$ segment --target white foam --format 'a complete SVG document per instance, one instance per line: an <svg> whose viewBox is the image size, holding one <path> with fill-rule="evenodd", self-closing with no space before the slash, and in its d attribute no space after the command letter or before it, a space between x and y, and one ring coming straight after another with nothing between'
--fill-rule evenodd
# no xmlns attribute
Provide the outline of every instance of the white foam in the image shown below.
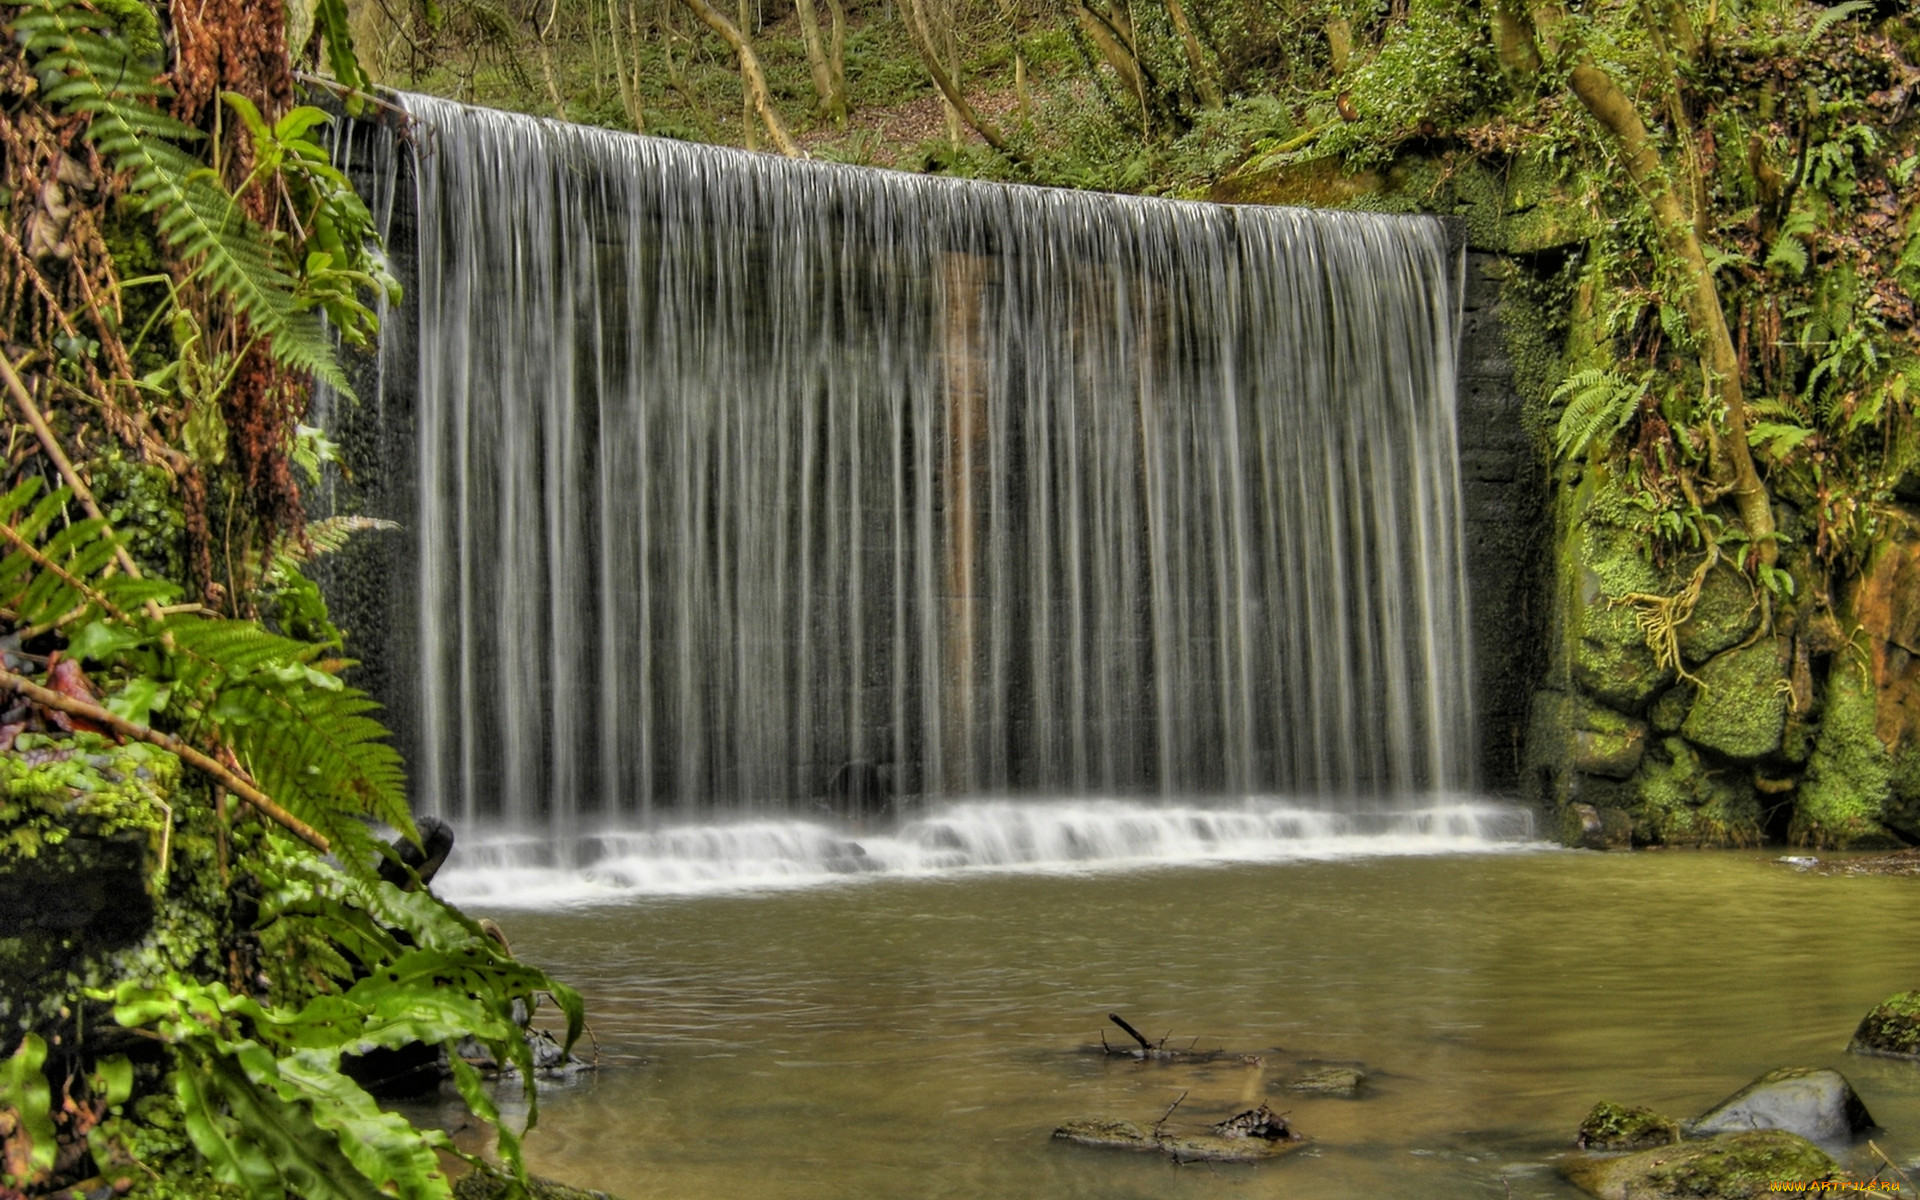
<svg viewBox="0 0 1920 1200"><path fill-rule="evenodd" d="M944 804L884 830L861 831L809 820L770 818L636 830L608 829L568 836L483 830L465 834L433 886L450 901L485 908L559 908L645 897L802 887L877 878L934 877L985 871L1080 872L1159 866L1442 854L1537 848L1531 814L1524 809L1468 798L1425 798L1417 802L1334 809L1277 798L1251 798L1242 802L1207 805L1106 800L977 800Z"/></svg>

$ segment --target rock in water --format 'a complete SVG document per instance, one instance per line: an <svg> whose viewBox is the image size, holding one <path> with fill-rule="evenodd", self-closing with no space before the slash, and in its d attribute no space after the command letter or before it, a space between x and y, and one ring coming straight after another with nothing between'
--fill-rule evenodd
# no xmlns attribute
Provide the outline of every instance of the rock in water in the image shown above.
<svg viewBox="0 0 1920 1200"><path fill-rule="evenodd" d="M1763 1075L1695 1121L1690 1130L1695 1136L1765 1129L1785 1130L1816 1141L1833 1143L1850 1140L1854 1134L1875 1126L1875 1121L1844 1076L1835 1070L1798 1067L1778 1069Z"/></svg>
<svg viewBox="0 0 1920 1200"><path fill-rule="evenodd" d="M1808 1184L1846 1181L1848 1177L1831 1157L1806 1139L1782 1130L1770 1129L1721 1135L1712 1138L1623 1155L1573 1154L1561 1162L1562 1173L1575 1185L1601 1200L1748 1200L1774 1193L1776 1184Z"/></svg>
<svg viewBox="0 0 1920 1200"><path fill-rule="evenodd" d="M503 1200L513 1194L508 1177L485 1168L477 1169L462 1177L455 1185L453 1191L456 1200ZM605 1192L575 1188L538 1176L529 1176L531 1200L619 1200Z"/></svg>
<svg viewBox="0 0 1920 1200"><path fill-rule="evenodd" d="M1851 1052L1914 1059L1920 1059L1920 991L1909 991L1890 997L1867 1014L1858 1027L1848 1047Z"/></svg>
<svg viewBox="0 0 1920 1200"><path fill-rule="evenodd" d="M1608 1101L1598 1102L1579 1128L1576 1144L1580 1149L1602 1151L1629 1151L1676 1144L1682 1140L1679 1123L1646 1107L1621 1105Z"/></svg>
<svg viewBox="0 0 1920 1200"><path fill-rule="evenodd" d="M1366 1078L1363 1071L1348 1067L1327 1067L1312 1071L1287 1085L1290 1090L1313 1094L1353 1097L1358 1094Z"/></svg>
<svg viewBox="0 0 1920 1200"><path fill-rule="evenodd" d="M1259 1108L1242 1113L1202 1129L1180 1132L1157 1127L1149 1129L1127 1120L1093 1119L1070 1121L1055 1129L1052 1138L1092 1147L1161 1153L1177 1162L1213 1162L1236 1163L1254 1162L1278 1156L1304 1145L1307 1140L1263 1103Z"/></svg>

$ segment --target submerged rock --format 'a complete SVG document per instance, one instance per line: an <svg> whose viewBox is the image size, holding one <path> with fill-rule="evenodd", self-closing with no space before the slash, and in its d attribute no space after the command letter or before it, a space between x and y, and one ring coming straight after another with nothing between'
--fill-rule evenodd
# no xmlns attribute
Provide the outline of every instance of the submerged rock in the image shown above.
<svg viewBox="0 0 1920 1200"><path fill-rule="evenodd" d="M504 1200L515 1193L511 1190L511 1182L508 1176L483 1168L474 1170L460 1179L453 1188L454 1200ZM575 1188L540 1176L529 1176L531 1200L619 1200L602 1191Z"/></svg>
<svg viewBox="0 0 1920 1200"><path fill-rule="evenodd" d="M1805 1184L1844 1181L1848 1177L1826 1152L1802 1137L1783 1130L1769 1129L1722 1135L1702 1140L1621 1155L1573 1154L1561 1162L1562 1173L1578 1187L1601 1200L1747 1200L1773 1193L1776 1184Z"/></svg>
<svg viewBox="0 0 1920 1200"><path fill-rule="evenodd" d="M1264 1104L1210 1126L1174 1130L1159 1126L1148 1128L1131 1121L1108 1119L1072 1120L1054 1129L1053 1139L1092 1147L1163 1154L1177 1162L1255 1162L1279 1156L1304 1145L1307 1139L1292 1129L1286 1120Z"/></svg>
<svg viewBox="0 0 1920 1200"><path fill-rule="evenodd" d="M1624 811L1617 808L1600 808L1590 804L1576 803L1568 806L1564 820L1564 840L1570 845L1593 850L1619 850L1630 849L1632 844L1632 818Z"/></svg>
<svg viewBox="0 0 1920 1200"><path fill-rule="evenodd" d="M1896 995L1884 1001L1865 1016L1856 1030L1848 1047L1850 1052L1913 1059L1920 1059L1920 991L1908 991Z"/></svg>
<svg viewBox="0 0 1920 1200"><path fill-rule="evenodd" d="M1800 1067L1779 1068L1760 1077L1694 1121L1689 1129L1695 1136L1753 1130L1783 1130L1821 1142L1844 1142L1876 1123L1845 1077L1835 1070Z"/></svg>
<svg viewBox="0 0 1920 1200"><path fill-rule="evenodd" d="M1289 1090L1305 1093L1349 1097L1357 1095L1366 1079L1365 1073L1357 1068L1335 1066L1316 1069L1287 1084Z"/></svg>
<svg viewBox="0 0 1920 1200"><path fill-rule="evenodd" d="M1583 1150L1627 1151L1676 1144L1682 1140L1679 1123L1646 1107L1623 1105L1601 1100L1581 1123L1575 1144Z"/></svg>

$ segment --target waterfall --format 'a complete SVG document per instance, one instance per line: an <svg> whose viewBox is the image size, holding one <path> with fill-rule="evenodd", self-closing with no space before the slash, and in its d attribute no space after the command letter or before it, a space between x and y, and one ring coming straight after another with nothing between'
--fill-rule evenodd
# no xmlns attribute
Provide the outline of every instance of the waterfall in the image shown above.
<svg viewBox="0 0 1920 1200"><path fill-rule="evenodd" d="M460 819L648 825L649 818L989 796L1195 798L1401 796L1469 788L1474 748L1454 405L1457 256L1441 223L1429 218L1210 205L913 176L631 136L407 96L416 189L415 498L405 518L417 543L414 783L422 808Z"/></svg>

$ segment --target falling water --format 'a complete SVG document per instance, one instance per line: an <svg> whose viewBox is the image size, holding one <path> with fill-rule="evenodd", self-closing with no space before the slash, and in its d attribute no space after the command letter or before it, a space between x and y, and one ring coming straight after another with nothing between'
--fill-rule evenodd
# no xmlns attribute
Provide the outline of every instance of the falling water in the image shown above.
<svg viewBox="0 0 1920 1200"><path fill-rule="evenodd" d="M1446 230L1434 219L1208 205L949 180L752 155L405 97L417 159L418 467L417 791L425 808L461 818L567 822L802 808L823 797L1012 795L1166 798L1437 793L1471 785L1472 728L1453 402L1455 270Z"/></svg>

